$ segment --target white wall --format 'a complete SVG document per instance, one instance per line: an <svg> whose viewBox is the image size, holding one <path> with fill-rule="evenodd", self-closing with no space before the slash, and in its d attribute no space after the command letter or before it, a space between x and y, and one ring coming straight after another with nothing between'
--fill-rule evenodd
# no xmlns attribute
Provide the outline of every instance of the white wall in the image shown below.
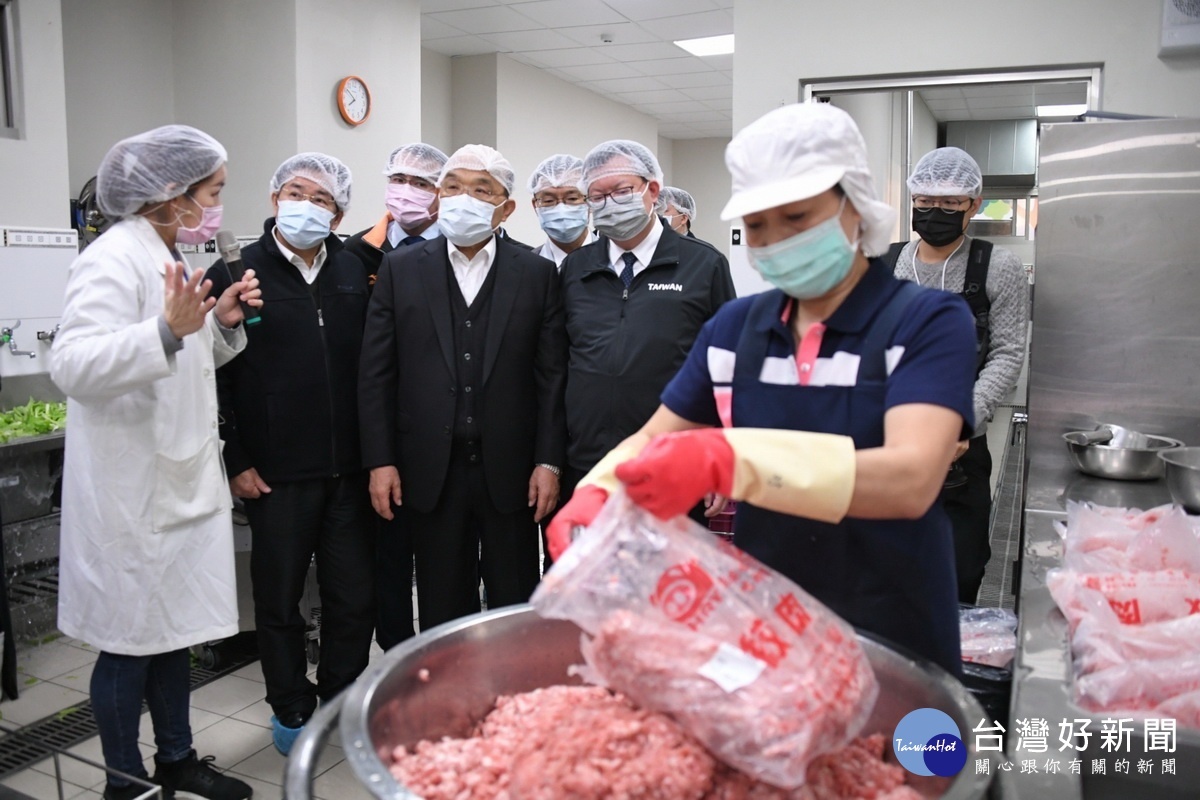
<svg viewBox="0 0 1200 800"><path fill-rule="evenodd" d="M657 147L655 153L663 172L666 185L677 185L673 182L674 168L674 149L676 140L661 135L657 137Z"/></svg>
<svg viewBox="0 0 1200 800"><path fill-rule="evenodd" d="M173 19L172 4L153 0L108 0L102 4L91 0L62 0L64 55L66 81L66 107L70 186L75 195L95 173L105 153L118 140L174 121L174 70L172 54Z"/></svg>
<svg viewBox="0 0 1200 800"><path fill-rule="evenodd" d="M1161 27L1161 3L1148 0L1011 0L1001 8L981 3L956 5L952 14L931 15L915 12L909 4L886 0L862 0L852 3L829 3L812 0L744 0L738 4L734 23L739 55L734 74L733 130L738 130L780 104L797 102L799 80L869 75L907 74L939 70L962 70L1093 63L1104 63L1102 105L1106 110L1140 114L1200 117L1200 58L1162 60L1157 57Z"/></svg>
<svg viewBox="0 0 1200 800"><path fill-rule="evenodd" d="M840 94L833 97L832 104L846 111L855 121L865 141L869 167L878 196L894 208L899 205L901 176L900 171L901 154L900 127L902 98L900 93L881 92L874 93ZM891 234L892 242L907 236L899 236L898 222Z"/></svg>
<svg viewBox="0 0 1200 800"><path fill-rule="evenodd" d="M655 151L659 142L657 121L625 105L614 102L502 55L471 57L475 59L493 59L496 77L496 148L512 162L516 176L518 208L505 227L519 240L535 246L544 240L526 188L528 177L545 157L559 153L568 153L583 157L597 144L610 139L633 139ZM457 70L458 62L467 60L455 58L455 99L462 88ZM456 114L454 135L462 143Z"/></svg>
<svg viewBox="0 0 1200 800"><path fill-rule="evenodd" d="M336 156L350 168L354 180L351 206L338 231L350 234L374 224L384 212L385 179L381 173L393 148L421 138L421 99L420 0L357 0L353 3L330 3L323 0L296 0L295 64L296 138L291 151L278 154L270 169L295 152L316 151ZM361 76L371 92L371 112L364 124L350 127L341 117L337 107L336 88L341 79L349 75ZM262 209L267 212L267 186L262 186Z"/></svg>
<svg viewBox="0 0 1200 800"><path fill-rule="evenodd" d="M173 42L175 115L172 121L197 127L217 138L228 151L228 183L221 196L225 211L223 226L239 235L260 234L262 222L271 211L267 203L268 181L282 159L296 152L297 109L296 76L296 0L259 0L251 4L235 0L211 0L201 3L174 1ZM126 69L154 69L156 65L127 64Z"/></svg>
<svg viewBox="0 0 1200 800"><path fill-rule="evenodd" d="M731 223L720 221L720 212L729 199L731 191L731 180L724 161L724 154L729 138L707 138L674 140L674 169L670 184L688 191L697 202L697 214L692 223L692 231L695 236L711 243L728 256L730 251L730 233Z"/></svg>
<svg viewBox="0 0 1200 800"><path fill-rule="evenodd" d="M452 133L452 58L424 48L421 52L421 88L420 121L421 127L420 140L433 145L444 151L449 149L453 140Z"/></svg>
<svg viewBox="0 0 1200 800"><path fill-rule="evenodd" d="M448 155L465 144L476 143L496 147L497 133L498 53L457 57L451 58L452 91L451 96L451 140L444 150Z"/></svg>
<svg viewBox="0 0 1200 800"><path fill-rule="evenodd" d="M81 187L72 187L69 180L63 42L61 8L58 0L23 0L17 7L18 59L17 82L19 139L0 138L0 169L5 189L0 195L0 224L63 228L70 227L69 199Z"/></svg>

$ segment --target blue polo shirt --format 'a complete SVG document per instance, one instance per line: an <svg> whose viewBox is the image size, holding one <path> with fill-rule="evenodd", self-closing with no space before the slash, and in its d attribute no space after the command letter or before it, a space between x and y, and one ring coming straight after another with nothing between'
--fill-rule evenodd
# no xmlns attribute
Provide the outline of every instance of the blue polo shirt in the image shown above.
<svg viewBox="0 0 1200 800"><path fill-rule="evenodd" d="M964 439L973 428L973 373L962 365L975 363L974 324L967 304L954 294L928 288L911 302L887 349L885 409L911 403L927 403L946 407L960 414L964 421ZM809 341L796 344L787 323L794 301L776 289L769 293L777 296L778 324L770 328L766 357L758 371L760 382L771 385L853 388L857 383L863 344L872 321L901 284L874 260L862 280L822 326L815 361L804 357L812 332L804 338ZM704 325L683 366L661 394L661 401L673 412L690 421L713 426L730 425L729 398L736 361L736 349L755 295L728 302ZM822 414L802 430L853 435L853 431L832 429L829 416ZM869 443L857 441L856 448L882 446L882 439Z"/></svg>
<svg viewBox="0 0 1200 800"><path fill-rule="evenodd" d="M873 261L861 280L828 319L811 327L797 343L787 323L794 302L778 290L726 303L703 328L683 367L663 392L661 401L677 415L700 424L811 431L852 436L857 450L883 445L884 417L889 409L914 402L950 408L962 417L964 438L973 430L972 392L975 366L974 322L966 303L954 294L910 286L905 289L879 261ZM835 524L775 512L739 502L733 543L792 580L847 621L959 674L961 669L957 613L957 588L950 523L937 501L920 518L883 520L846 518ZM889 304L899 292L911 293L905 306ZM899 307L903 313L879 325Z"/></svg>

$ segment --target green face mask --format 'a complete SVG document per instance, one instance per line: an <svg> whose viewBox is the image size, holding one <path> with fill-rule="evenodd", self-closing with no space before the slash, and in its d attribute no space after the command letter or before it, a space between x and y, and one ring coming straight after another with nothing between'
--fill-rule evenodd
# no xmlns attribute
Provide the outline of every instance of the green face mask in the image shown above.
<svg viewBox="0 0 1200 800"><path fill-rule="evenodd" d="M841 226L841 215L847 201L843 198L837 214L812 228L773 244L749 249L750 259L763 278L790 296L802 300L817 298L827 293L843 281L849 273L857 250L857 242L851 244Z"/></svg>

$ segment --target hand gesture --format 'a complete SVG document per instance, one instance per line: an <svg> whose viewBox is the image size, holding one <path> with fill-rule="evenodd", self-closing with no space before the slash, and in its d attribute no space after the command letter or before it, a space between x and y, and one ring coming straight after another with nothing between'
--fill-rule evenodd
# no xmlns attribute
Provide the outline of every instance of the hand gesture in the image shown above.
<svg viewBox="0 0 1200 800"><path fill-rule="evenodd" d="M197 331L203 326L207 312L215 305L216 300L207 296L213 282L204 279L204 271L195 269L186 282L183 277L185 269L183 262L167 262L164 289L164 303L163 316L173 335L181 341L185 336Z"/></svg>

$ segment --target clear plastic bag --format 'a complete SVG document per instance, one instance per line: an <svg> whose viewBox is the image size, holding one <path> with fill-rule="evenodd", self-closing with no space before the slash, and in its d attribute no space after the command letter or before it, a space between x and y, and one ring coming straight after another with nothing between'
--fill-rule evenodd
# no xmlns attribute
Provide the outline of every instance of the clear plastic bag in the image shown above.
<svg viewBox="0 0 1200 800"><path fill-rule="evenodd" d="M1016 615L1010 610L999 608L960 608L960 636L963 661L1003 668L1010 664L1016 649L1016 632L1018 621Z"/></svg>
<svg viewBox="0 0 1200 800"><path fill-rule="evenodd" d="M808 764L818 755L846 746L867 721L878 693L878 683L852 628L795 584L685 518L662 522L635 507L620 493L609 500L600 515L546 575L531 601L542 616L572 620L585 631L583 677L622 692L641 706L670 715L724 762L756 778L787 789L803 785Z"/></svg>

